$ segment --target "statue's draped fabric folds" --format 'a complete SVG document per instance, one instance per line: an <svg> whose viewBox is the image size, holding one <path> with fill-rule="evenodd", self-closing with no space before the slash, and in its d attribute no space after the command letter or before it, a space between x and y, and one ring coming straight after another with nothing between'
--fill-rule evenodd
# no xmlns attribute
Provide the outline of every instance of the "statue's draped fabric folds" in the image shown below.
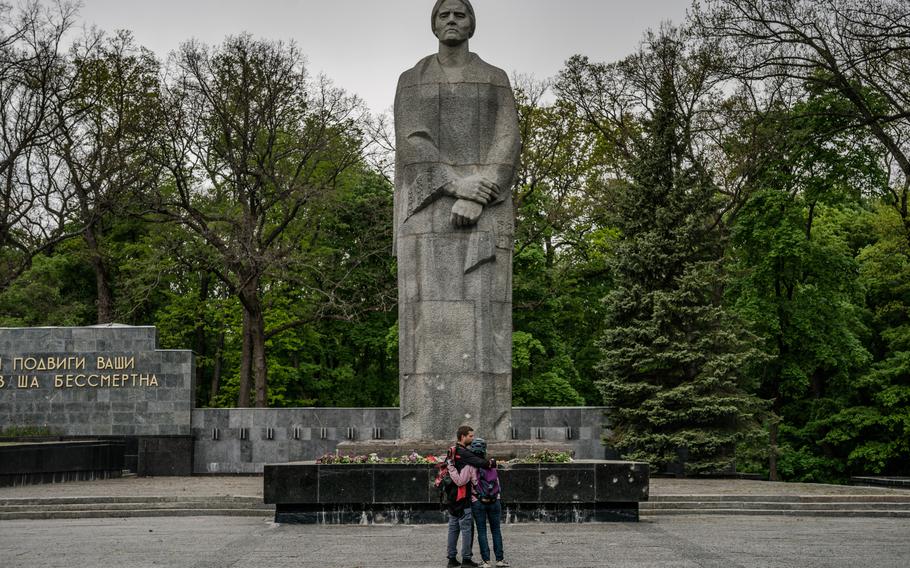
<svg viewBox="0 0 910 568"><path fill-rule="evenodd" d="M470 53L464 66L443 66L436 54L426 57L400 77L395 103L396 155L394 251L398 262L401 403L401 438L447 439L461 423L469 423L490 439L509 439L511 423L511 286L514 221L511 187L520 150L520 141L514 97L506 73ZM488 203L474 206L480 215L468 225L453 222L453 210L459 200L450 189L454 181L479 178L495 185L498 190Z"/></svg>

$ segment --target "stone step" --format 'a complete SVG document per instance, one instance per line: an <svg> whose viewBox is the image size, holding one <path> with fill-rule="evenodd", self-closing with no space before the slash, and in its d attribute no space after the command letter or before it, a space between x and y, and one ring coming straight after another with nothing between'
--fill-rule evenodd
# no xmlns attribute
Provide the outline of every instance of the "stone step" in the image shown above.
<svg viewBox="0 0 910 568"><path fill-rule="evenodd" d="M743 501L699 502L679 501L681 502L666 502L640 503L640 511L698 510L791 510L795 511L806 510L902 510L910 511L910 502L890 502L886 503L876 502L750 502Z"/></svg>
<svg viewBox="0 0 910 568"><path fill-rule="evenodd" d="M0 498L0 506L25 505L56 505L79 504L87 503L92 504L137 503L196 503L217 502L228 503L263 504L262 498L257 496L217 496L118 496L114 497L106 496L90 496L39 498Z"/></svg>
<svg viewBox="0 0 910 568"><path fill-rule="evenodd" d="M846 503L853 502L910 503L910 495L890 494L856 494L852 495L811 495L807 496L791 495L650 495L648 503L673 502L784 502L790 503L795 502L809 503L818 502L837 502Z"/></svg>
<svg viewBox="0 0 910 568"><path fill-rule="evenodd" d="M262 503L249 503L224 501L196 502L140 502L99 503L89 503L49 504L40 503L9 505L0 504L0 512L41 511L69 511L92 510L113 511L136 510L206 509L274 511L274 506L269 506Z"/></svg>
<svg viewBox="0 0 910 568"><path fill-rule="evenodd" d="M141 509L110 511L106 510L39 511L0 512L0 521L7 520L35 520L68 519L117 518L150 517L183 517L206 516L257 517L268 519L273 519L273 512L266 510L242 509L203 509L185 508L183 509Z"/></svg>
<svg viewBox="0 0 910 568"><path fill-rule="evenodd" d="M858 510L852 509L828 510L806 509L791 510L777 509L654 509L640 511L641 517L678 515L683 516L702 516L707 515L730 516L782 516L805 517L867 517L890 518L910 518L910 510Z"/></svg>

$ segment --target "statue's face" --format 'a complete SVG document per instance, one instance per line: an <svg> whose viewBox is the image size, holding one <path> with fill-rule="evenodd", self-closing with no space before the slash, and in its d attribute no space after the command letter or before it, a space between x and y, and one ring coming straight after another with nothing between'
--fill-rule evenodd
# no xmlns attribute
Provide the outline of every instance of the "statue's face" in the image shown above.
<svg viewBox="0 0 910 568"><path fill-rule="evenodd" d="M472 25L471 17L463 3L459 0L447 0L441 5L437 15L435 24L435 28L437 36L441 42L447 45L454 46L461 44L469 39Z"/></svg>

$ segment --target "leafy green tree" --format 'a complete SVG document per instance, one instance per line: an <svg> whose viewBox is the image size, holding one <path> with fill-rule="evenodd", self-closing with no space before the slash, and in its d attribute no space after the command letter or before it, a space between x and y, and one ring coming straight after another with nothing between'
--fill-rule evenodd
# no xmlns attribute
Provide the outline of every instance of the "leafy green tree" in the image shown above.
<svg viewBox="0 0 910 568"><path fill-rule="evenodd" d="M690 117L679 105L675 72L682 64L683 52L674 35L663 33L648 46L648 60L653 66L654 106L641 121L642 134L627 167L632 175L627 187L616 196L617 222L622 235L610 262L616 289L607 295L605 331L600 341L602 352L600 386L613 417L613 445L628 458L645 460L662 470L684 460L686 473L716 472L732 466L736 444L755 433L762 402L750 394L745 370L762 359L749 334L723 304L723 243L715 222L718 207L715 186L703 176L689 149Z"/></svg>
<svg viewBox="0 0 910 568"><path fill-rule="evenodd" d="M867 290L867 304L872 312L871 326L875 333L871 346L874 362L871 367L853 381L851 395L839 411L830 417L823 442L837 449L843 457L850 474L909 475L910 471L910 323L907 316L910 306L910 254L901 218L893 208L881 204L874 212L870 231L875 237L875 242L863 248L858 257L860 269L859 284Z"/></svg>
<svg viewBox="0 0 910 568"><path fill-rule="evenodd" d="M615 231L609 228L602 197L602 166L600 137L581 119L577 110L570 102L560 99L549 105L540 101L551 85L520 77L516 82L520 125L523 143L521 165L513 191L517 220L513 284L514 358L513 381L513 405L574 405L599 403L600 397L594 384L594 369L598 356L595 339L600 333L603 309L600 300L609 288L605 258ZM532 359L520 354L534 352Z"/></svg>
<svg viewBox="0 0 910 568"><path fill-rule="evenodd" d="M757 372L760 396L772 401L772 417L769 424L768 468L772 481L783 478L831 482L844 474L843 462L825 438L829 429L828 418L841 409L852 379L868 361L869 356L863 345L862 298L856 277L858 268L845 231L838 224L837 209L829 212L817 205L810 209L803 197L778 190L766 190L753 196L738 217L733 236L739 276L729 291L736 308L765 342L764 348L770 359Z"/></svg>
<svg viewBox="0 0 910 568"><path fill-rule="evenodd" d="M357 101L323 81L313 84L306 76L301 52L293 45L255 40L247 35L229 38L215 50L193 43L185 44L174 59L173 73L165 89L166 128L159 145L160 157L171 178L159 196L158 212L197 235L215 261L207 267L240 302L243 310L242 348L238 405L250 406L250 386L255 386L255 405L268 405L267 327L263 299L267 283L293 265L305 267L315 235L319 230L321 205L337 188L340 173L359 162L361 145Z"/></svg>
<svg viewBox="0 0 910 568"><path fill-rule="evenodd" d="M876 195L887 183L887 176L879 166L880 156L866 138L848 130L843 119L828 111L848 105L837 92L809 85L804 98L787 109L775 109L761 118L761 128L774 132L763 148L762 168L755 171L750 183L751 197L735 220L731 256L736 262L735 276L728 297L765 342L764 349L770 358L757 375L760 396L772 401L772 417L768 424L767 470L774 481L781 478L823 481L841 480L846 471L846 455L827 440L830 417L848 404L854 378L868 363L862 292L855 255L868 242L862 227L853 227L845 220L862 220L865 214L861 206L865 196Z"/></svg>

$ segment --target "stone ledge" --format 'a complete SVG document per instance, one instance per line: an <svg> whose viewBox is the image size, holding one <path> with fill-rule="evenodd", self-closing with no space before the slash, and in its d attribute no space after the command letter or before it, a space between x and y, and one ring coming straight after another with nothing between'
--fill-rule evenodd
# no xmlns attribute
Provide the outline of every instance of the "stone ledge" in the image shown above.
<svg viewBox="0 0 910 568"><path fill-rule="evenodd" d="M339 443L337 447L338 453L344 455L369 455L374 453L383 458L404 456L416 451L421 455L444 455L447 449L456 444L452 440L418 440L394 439L389 440L348 441ZM488 456L503 461L515 458L521 458L545 450L574 454L573 446L569 443L540 440L523 440L495 441L489 440L487 452Z"/></svg>
<svg viewBox="0 0 910 568"><path fill-rule="evenodd" d="M319 522L343 524L374 523L414 523L441 522L435 486L435 465L372 464L320 465L312 461L264 466L264 503L276 505L276 522ZM535 520L547 522L584 522L614 520L638 520L638 503L649 499L649 467L645 463L587 460L564 464L521 464L505 465L499 470L503 488L502 499L503 507L515 512L517 520Z"/></svg>

